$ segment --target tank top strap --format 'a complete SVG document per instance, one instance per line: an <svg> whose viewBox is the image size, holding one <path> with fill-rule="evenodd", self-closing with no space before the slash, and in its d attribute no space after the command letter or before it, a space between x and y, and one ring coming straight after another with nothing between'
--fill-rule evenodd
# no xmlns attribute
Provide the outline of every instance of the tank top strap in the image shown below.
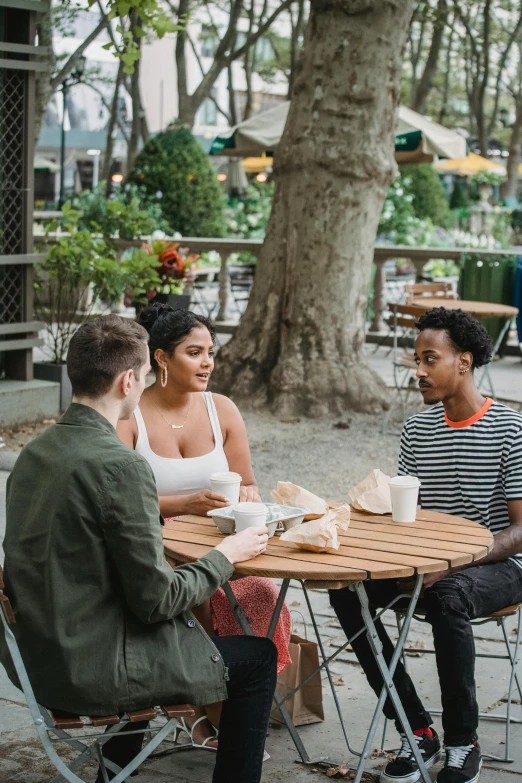
<svg viewBox="0 0 522 783"><path fill-rule="evenodd" d="M216 446L220 446L222 448L224 444L223 436L215 403L211 392L202 392L203 397L206 405L211 425Z"/></svg>
<svg viewBox="0 0 522 783"><path fill-rule="evenodd" d="M137 443L141 441L140 445L144 446L150 450L150 447L145 422L139 406L137 406L134 411L134 414L137 426L138 432L138 436Z"/></svg>

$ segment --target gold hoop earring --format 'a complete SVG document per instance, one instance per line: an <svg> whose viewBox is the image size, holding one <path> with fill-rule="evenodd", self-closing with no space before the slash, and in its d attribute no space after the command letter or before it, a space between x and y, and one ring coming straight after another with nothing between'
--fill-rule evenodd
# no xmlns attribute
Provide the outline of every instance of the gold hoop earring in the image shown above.
<svg viewBox="0 0 522 783"><path fill-rule="evenodd" d="M168 379L168 371L166 366L163 366L161 370L161 385L164 389L167 385Z"/></svg>

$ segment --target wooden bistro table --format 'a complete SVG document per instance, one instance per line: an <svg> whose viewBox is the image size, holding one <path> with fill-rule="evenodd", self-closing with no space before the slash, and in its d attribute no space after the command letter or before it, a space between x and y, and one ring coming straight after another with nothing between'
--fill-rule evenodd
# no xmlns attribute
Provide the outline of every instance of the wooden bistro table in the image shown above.
<svg viewBox="0 0 522 783"><path fill-rule="evenodd" d="M270 539L265 553L249 561L236 564L234 578L247 576L270 577L283 580L268 633L269 639L273 636L291 579L301 584L310 613L322 659L321 667L326 669L346 743L350 753L360 756L355 781L360 782L386 697L390 697L410 744L425 783L430 780L392 680L393 674L407 639L411 621L421 589L424 574L474 562L486 556L493 544L492 533L475 522L441 513L419 510L414 524L395 524L389 516L370 515L353 511L349 529L340 534L340 549L334 554L309 552L281 540L278 533ZM362 752L357 754L351 747L328 664L357 637L365 631L384 683ZM340 589L348 586L356 592L360 602L364 625L356 634L327 658L306 588ZM374 621L405 595L394 599L373 618L370 612L364 582L373 579L396 579L416 576L415 583L391 662L386 664ZM195 561L207 553L224 538L210 517L183 516L165 523L163 530L165 553L172 566ZM275 699L303 762L310 763L310 758L284 704L294 691L282 700L276 692ZM239 624L246 634L253 633L227 582L224 589Z"/></svg>
<svg viewBox="0 0 522 783"><path fill-rule="evenodd" d="M441 297L416 297L410 301L410 306L419 308L419 315L432 308L441 307L452 310L461 309L479 320L491 318L504 318L505 322L493 347L493 357L498 353L513 318L518 315L518 308L509 305L467 300L452 300ZM484 365L479 385L479 389L487 381L491 396L495 397L493 384L488 365Z"/></svg>

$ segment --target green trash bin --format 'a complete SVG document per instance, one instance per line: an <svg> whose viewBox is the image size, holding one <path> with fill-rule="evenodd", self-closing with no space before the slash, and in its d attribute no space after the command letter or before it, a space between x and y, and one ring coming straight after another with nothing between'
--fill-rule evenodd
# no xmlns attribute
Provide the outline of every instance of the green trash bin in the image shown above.
<svg viewBox="0 0 522 783"><path fill-rule="evenodd" d="M517 256L480 256L469 254L461 257L459 283L458 287L460 298L465 300L482 301L500 304L512 305L514 297ZM498 338L505 323L505 319L497 318L484 319L483 323L494 343ZM501 354L504 346L505 340L500 349Z"/></svg>

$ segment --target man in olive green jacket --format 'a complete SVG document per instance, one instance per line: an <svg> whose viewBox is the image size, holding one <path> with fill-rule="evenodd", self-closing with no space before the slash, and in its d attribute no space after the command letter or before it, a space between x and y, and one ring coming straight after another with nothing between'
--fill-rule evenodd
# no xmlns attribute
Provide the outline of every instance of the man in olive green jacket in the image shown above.
<svg viewBox="0 0 522 783"><path fill-rule="evenodd" d="M67 364L75 400L61 420L24 448L7 483L7 524L4 544L6 591L11 600L17 621L13 628L38 701L49 708L91 716L113 714L166 703L207 704L228 699L233 703L235 653L224 659L221 647L232 639L241 646L247 638L210 639L190 610L206 600L233 575L233 564L263 552L267 542L266 529L253 529L229 538L195 563L172 569L164 558L157 492L152 472L145 459L121 443L114 429L118 420L130 417L142 394L149 365L145 329L117 316L105 316L82 327L71 342ZM259 739L239 762L233 746L243 728L223 729L223 723L235 722L236 715L224 709L214 781L258 782L260 770L269 709L255 704L254 732ZM265 662L266 671L255 675L267 685L261 701L270 702L275 684L273 645L268 640L251 639L238 657ZM136 740L126 737L106 743L104 753L110 759L110 745L128 746L131 757L137 752ZM1 643L1 659L15 684L17 680L6 647ZM130 760L117 753L117 763Z"/></svg>

